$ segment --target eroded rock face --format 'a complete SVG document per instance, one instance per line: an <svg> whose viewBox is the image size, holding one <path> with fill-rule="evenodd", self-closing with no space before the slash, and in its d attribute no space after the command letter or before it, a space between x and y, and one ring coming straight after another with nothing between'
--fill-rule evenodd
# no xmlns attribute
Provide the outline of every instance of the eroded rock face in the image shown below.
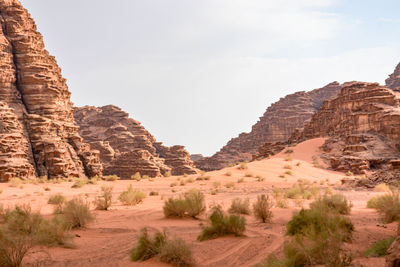
<svg viewBox="0 0 400 267"><path fill-rule="evenodd" d="M80 133L84 140L94 148L100 151L100 156L101 160L104 165L104 174L115 174L124 179L128 179L137 172L143 175L154 177L165 173L171 171L173 175L191 174L198 173L189 154L182 146L165 147L159 142L137 121L129 117L129 114L117 107L112 105L101 107L88 106L76 108L74 113L76 122L80 127Z"/></svg>
<svg viewBox="0 0 400 267"><path fill-rule="evenodd" d="M42 36L37 31L35 23L28 13L21 5L18 0L1 0L0 5L0 98L2 102L0 110L0 114L5 120L1 122L2 133L16 145L13 149L7 148L3 142L0 154L0 181L5 181L12 177L19 177L24 179L39 176L46 176L50 178L63 177L77 177L100 175L102 167L97 152L91 151L88 145L84 143L78 133L78 128L74 122L72 106L66 81L61 75L61 71L55 60L45 49Z"/></svg>
<svg viewBox="0 0 400 267"><path fill-rule="evenodd" d="M214 170L223 168L231 163L235 163L246 160L251 160L253 155L257 153L259 148L267 142L273 143L276 142L286 142L296 128L302 127L320 107L324 101L337 95L341 88L341 84L334 82L322 88L307 92L299 92L286 96L270 106L256 124L252 128L251 133L242 133L236 138L231 139L222 149L211 157L202 158L196 161L196 166L204 170Z"/></svg>
<svg viewBox="0 0 400 267"><path fill-rule="evenodd" d="M389 75L389 77L390 78L386 79L386 86L394 90L400 91L400 62L395 69L393 74Z"/></svg>
<svg viewBox="0 0 400 267"><path fill-rule="evenodd" d="M322 148L326 153L325 157L329 161L332 168L341 171L351 171L357 174L361 174L370 169L379 169L386 164L390 164L400 157L400 93L375 83L352 82L344 84L343 88L340 93L336 98L326 101L317 113L314 114L310 122L306 125L302 131L295 132L290 139L292 143L314 138L319 137L330 137L326 142Z"/></svg>

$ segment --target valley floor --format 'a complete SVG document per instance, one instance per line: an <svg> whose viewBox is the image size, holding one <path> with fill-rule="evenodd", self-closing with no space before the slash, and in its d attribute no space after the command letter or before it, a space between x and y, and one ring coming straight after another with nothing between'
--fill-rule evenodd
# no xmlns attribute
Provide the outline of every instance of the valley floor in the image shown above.
<svg viewBox="0 0 400 267"><path fill-rule="evenodd" d="M236 166L213 172L206 173L210 180L195 181L182 186L177 179L185 180L191 177L195 180L200 175L146 179L135 181L100 182L96 185L86 185L81 188L71 189L72 181L58 184L24 184L20 187L11 187L7 184L0 184L0 202L5 206L27 203L45 215L51 215L53 207L47 203L48 197L56 193L61 193L70 198L79 195L91 201L98 195L103 184L114 185L114 203L109 211L94 211L97 219L85 229L74 230L76 249L58 248L36 248L25 260L25 264L44 266L169 266L154 259L139 263L129 261L129 252L134 246L141 229L146 226L149 230L166 230L167 234L182 238L191 246L197 266L253 266L261 262L271 253L280 254L285 236L286 225L293 213L300 210L302 205L308 207L309 200L302 203L291 201L288 209L273 208L273 223L265 224L260 223L251 216L246 216L246 231L244 237L225 237L203 242L195 240L201 230L201 224L206 222L206 216L202 216L199 220L189 219L165 219L162 211L163 203L168 197L177 196L193 187L201 190L206 196L207 207L219 203L227 210L235 197L249 198L252 203L260 194L270 194L273 189L290 187L300 179L306 179L313 182L323 190L329 188L345 195L353 204L350 217L355 226L355 230L352 243L347 245L346 249L350 250L354 256L354 262L373 267L385 266L385 258L366 258L361 255L376 241L396 235L397 224L381 225L374 210L365 208L368 198L380 193L364 190L358 190L342 187L340 181L346 175L315 167L315 156L319 154L318 148L324 139L314 139L301 144L293 148L293 153L289 154L282 153L272 158L248 163L248 170L239 170ZM144 202L136 206L123 206L118 200L118 195L130 185L148 194ZM217 193L212 195L216 182L221 182ZM290 165L291 174L285 174L284 178L279 177L287 171L286 166ZM159 191L159 196L148 196L151 191ZM234 187L228 189L225 185L230 182L234 182ZM170 187L173 182L177 182L178 186ZM264 177L264 181L260 181L256 176ZM239 184L238 179L245 177ZM231 171L231 176L224 175Z"/></svg>

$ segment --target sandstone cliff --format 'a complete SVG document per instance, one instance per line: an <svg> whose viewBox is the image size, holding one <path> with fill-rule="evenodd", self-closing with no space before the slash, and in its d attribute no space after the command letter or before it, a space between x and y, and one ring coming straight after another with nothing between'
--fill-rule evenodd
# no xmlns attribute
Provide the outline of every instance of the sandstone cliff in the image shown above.
<svg viewBox="0 0 400 267"><path fill-rule="evenodd" d="M256 124L252 128L251 132L241 134L236 138L231 139L219 152L210 157L202 158L196 161L196 166L204 170L213 170L220 169L232 163L252 159L252 157L265 142L286 142L295 129L304 125L320 107L324 101L337 95L341 88L340 83L334 82L322 88L307 92L299 92L286 96L270 106Z"/></svg>
<svg viewBox="0 0 400 267"><path fill-rule="evenodd" d="M322 148L325 153L324 157L333 169L341 171L351 171L360 175L370 169L375 170L390 166L400 157L400 93L375 83L352 82L343 84L343 88L336 98L325 101L321 108L312 117L311 121L300 131L295 131L290 139L291 144L318 137L329 137Z"/></svg>
<svg viewBox="0 0 400 267"><path fill-rule="evenodd" d="M100 151L101 160L104 166L104 174L115 174L124 179L128 179L137 172L143 175L147 175L152 177L161 175L169 171L174 175L193 174L197 172L188 152L181 146L166 147L159 142L137 121L129 117L129 114L117 107L112 105L101 107L97 107L87 106L79 108L75 108L74 116L77 123L80 127L80 133L84 140L94 148Z"/></svg>
<svg viewBox="0 0 400 267"><path fill-rule="evenodd" d="M61 75L61 71L55 60L45 49L42 36L37 32L36 26L29 14L21 5L18 0L1 0L0 5L0 101L0 181L6 181L12 177L29 178L40 176L46 176L50 178L76 176L92 176L100 174L102 169L97 152L91 151L88 145L84 143L78 133L78 128L74 122L72 106L66 81Z"/></svg>
<svg viewBox="0 0 400 267"><path fill-rule="evenodd" d="M389 76L386 80L386 85L387 87L395 90L400 91L400 62L395 69L393 73L394 74L389 75Z"/></svg>

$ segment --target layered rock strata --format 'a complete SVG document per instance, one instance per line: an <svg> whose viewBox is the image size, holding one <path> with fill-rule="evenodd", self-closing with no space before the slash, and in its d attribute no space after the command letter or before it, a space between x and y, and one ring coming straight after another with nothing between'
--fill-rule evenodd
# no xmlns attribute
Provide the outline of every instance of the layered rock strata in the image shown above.
<svg viewBox="0 0 400 267"><path fill-rule="evenodd" d="M5 119L0 122L2 138L0 152L0 181L6 181L12 177L18 177L23 179L40 176L47 176L51 178L72 176L77 177L100 175L102 167L96 151L91 151L89 146L83 142L78 133L78 128L74 122L72 105L68 88L54 57L50 56L45 49L42 36L38 33L35 23L27 11L21 5L18 0L1 0L0 5L0 98L2 102L0 106L0 116Z"/></svg>
<svg viewBox="0 0 400 267"><path fill-rule="evenodd" d="M211 157L201 158L195 162L197 167L204 170L214 170L223 168L232 163L252 159L252 156L258 152L259 147L268 142L272 143L277 142L286 142L289 138L295 129L303 126L321 106L324 101L337 95L341 88L341 84L334 82L322 88L307 92L299 92L286 96L270 106L256 124L252 128L251 132L247 133L242 133L236 138L231 139L222 149Z"/></svg>
<svg viewBox="0 0 400 267"><path fill-rule="evenodd" d="M386 86L394 90L400 91L400 62L396 67L393 73L394 74L389 75L389 76L386 80Z"/></svg>
<svg viewBox="0 0 400 267"><path fill-rule="evenodd" d="M129 114L117 107L112 105L101 107L88 106L76 108L74 113L76 122L80 127L80 133L84 140L94 148L100 151L100 157L104 167L104 174L115 174L124 179L128 179L138 171L141 175L147 175L153 177L165 174L170 171L174 175L191 174L198 173L189 154L182 146L165 147L159 142L137 121L129 117Z"/></svg>
<svg viewBox="0 0 400 267"><path fill-rule="evenodd" d="M333 169L341 171L351 171L357 174L367 173L365 171L379 169L384 165L390 165L394 168L396 160L400 158L400 93L376 83L353 82L345 83L340 93L336 98L326 101L318 112L314 114L310 122L300 131L295 131L290 139L290 144L318 137L329 137L322 148L325 153L325 157Z"/></svg>

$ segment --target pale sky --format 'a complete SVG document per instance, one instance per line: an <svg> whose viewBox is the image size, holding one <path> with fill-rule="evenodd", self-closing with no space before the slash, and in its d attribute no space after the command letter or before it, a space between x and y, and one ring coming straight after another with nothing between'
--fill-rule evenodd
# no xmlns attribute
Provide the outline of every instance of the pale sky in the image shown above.
<svg viewBox="0 0 400 267"><path fill-rule="evenodd" d="M190 153L212 154L241 132L248 132L270 104L290 93L322 87L335 80L341 82L357 80L383 83L400 60L400 1L394 0L156 0L20 0L32 15L45 39L46 48L55 56L72 93L72 100L76 106L89 105L99 106L113 104L120 107L142 123L157 139L167 145L184 144Z"/></svg>

